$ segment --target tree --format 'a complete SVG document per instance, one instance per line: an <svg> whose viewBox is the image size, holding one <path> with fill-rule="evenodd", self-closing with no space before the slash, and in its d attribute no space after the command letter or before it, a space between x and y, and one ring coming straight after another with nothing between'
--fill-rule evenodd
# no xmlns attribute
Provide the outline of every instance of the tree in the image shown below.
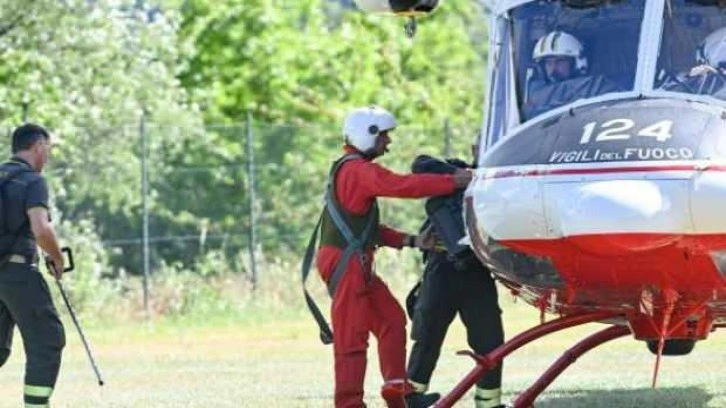
<svg viewBox="0 0 726 408"><path fill-rule="evenodd" d="M439 153L444 121L467 128L455 149L462 153L471 138L469 133L479 122L485 48L471 39L484 25L475 7L463 0L450 0L434 15L422 21L414 42L403 36L403 20L345 11L333 2L321 0L282 1L278 0L168 0L149 6L142 0L0 0L0 78L6 86L0 89L0 124L7 128L20 121L25 101L29 119L52 127L62 139L49 177L64 218L73 221L88 219L105 239L139 237L141 224L140 158L148 157L152 235L229 235L228 247L234 251L246 245L249 205L245 126L241 123L249 111L254 115L255 153L258 201L253 203L261 219L260 234L267 249L299 248L318 212L326 173L341 144L339 122L351 106L375 103L394 111L402 124L393 143L400 153L386 163L403 170L416 152ZM172 244L157 248L162 260L194 262L198 253ZM412 226L417 222L392 203L394 224ZM118 265L140 265L137 255L122 253L114 259ZM139 149L141 133L146 136L146 154Z"/></svg>
<svg viewBox="0 0 726 408"><path fill-rule="evenodd" d="M466 145L472 140L480 119L484 71L485 47L470 40L473 34L480 33L485 21L478 8L464 0L453 0L431 17L422 20L416 40L412 41L403 34L403 20L342 11L332 2L320 0L286 2L271 0L189 0L185 4L180 35L188 64L179 77L194 101L200 105L207 122L235 123L243 120L248 110L253 112L257 124L296 124L297 128L258 126L256 160L265 171L258 173L260 204L270 238L279 244L279 237L291 237L299 245L319 210L320 196L327 168L340 147L339 121L349 107L375 103L391 109L403 124L415 124L397 144L416 147L406 152L430 149L441 144L443 126L446 121L469 128L456 150L467 153ZM414 156L410 154L390 163L402 170ZM230 200L246 203L245 189L240 189ZM244 159L243 149L237 149L240 162ZM227 143L240 143L237 138Z"/></svg>
<svg viewBox="0 0 726 408"><path fill-rule="evenodd" d="M0 5L0 80L4 85L0 90L0 122L6 129L20 122L23 104L27 106L28 120L46 125L58 134L59 144L49 174L55 197L64 217L70 220L93 218L100 234L109 235L138 226L140 197L138 120L143 112L158 126L172 126L185 130L180 134L194 136L190 129L201 128L201 117L187 100L185 92L176 77L179 62L176 45L177 14L172 11L162 14L130 1L99 0L91 2L83 0L1 0ZM185 140L158 131L150 143L152 151L162 147L170 151L181 148Z"/></svg>

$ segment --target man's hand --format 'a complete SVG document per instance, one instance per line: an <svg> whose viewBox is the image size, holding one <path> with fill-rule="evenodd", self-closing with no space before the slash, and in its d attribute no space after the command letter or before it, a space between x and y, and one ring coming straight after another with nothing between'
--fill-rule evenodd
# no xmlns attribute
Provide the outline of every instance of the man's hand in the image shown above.
<svg viewBox="0 0 726 408"><path fill-rule="evenodd" d="M414 247L425 250L430 250L434 247L435 243L435 237L433 233L433 229L431 225L415 236L414 243Z"/></svg>
<svg viewBox="0 0 726 408"><path fill-rule="evenodd" d="M688 76L690 77L701 76L712 73L717 73L716 69L708 65L702 64L704 65L699 65L692 68L689 73Z"/></svg>
<svg viewBox="0 0 726 408"><path fill-rule="evenodd" d="M62 254L60 257L54 258L46 255L46 261L49 267L49 273L57 279L60 280L64 272L64 260Z"/></svg>
<svg viewBox="0 0 726 408"><path fill-rule="evenodd" d="M51 268L50 272L56 279L60 279L63 273L64 265L64 258L53 227L50 223L47 211L44 207L33 207L27 211L28 217L30 221L32 232L36 239L38 246L42 249L45 254L45 258Z"/></svg>
<svg viewBox="0 0 726 408"><path fill-rule="evenodd" d="M455 183L458 188L465 188L471 181L473 177L473 172L469 169L458 169L453 173Z"/></svg>

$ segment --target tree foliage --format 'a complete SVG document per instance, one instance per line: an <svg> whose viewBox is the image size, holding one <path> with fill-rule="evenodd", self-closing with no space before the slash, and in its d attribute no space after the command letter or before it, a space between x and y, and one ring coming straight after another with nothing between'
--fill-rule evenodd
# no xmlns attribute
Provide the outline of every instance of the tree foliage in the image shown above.
<svg viewBox="0 0 726 408"><path fill-rule="evenodd" d="M0 124L7 129L20 121L24 112L29 120L47 125L58 133L61 141L49 175L63 219L94 226L66 230L92 232L107 238L139 237L141 226L141 162L146 156L150 179L150 225L153 235L230 234L228 250L237 251L246 245L246 233L250 228L250 186L255 182L256 198L252 206L259 219L258 230L266 249L299 248L318 214L326 172L341 147L340 122L349 107L376 103L395 112L401 124L386 164L403 171L417 152L440 153L445 122L452 130L455 153L464 153L480 118L486 48L481 40L485 27L478 7L465 0L449 0L432 16L422 20L415 40L404 37L403 20L348 11L330 0L170 0L153 2L133 0L0 0L0 82ZM194 262L199 253L173 243L156 249L159 262ZM413 227L418 219L395 202L383 212L395 224ZM139 254L122 253L110 258L116 265L139 269ZM248 128L254 133L253 158L246 145ZM254 157L255 178L247 171ZM250 113L254 119L249 128L244 122ZM141 134L146 144L142 152Z"/></svg>
<svg viewBox="0 0 726 408"><path fill-rule="evenodd" d="M480 10L472 2L452 0L438 13L421 21L418 34L413 41L404 35L403 20L342 10L329 1L303 0L292 2L269 0L233 0L217 1L193 0L185 3L180 34L188 63L180 78L192 97L202 108L207 122L237 123L252 111L256 121L271 124L295 124L295 128L261 126L257 128L256 158L259 170L260 208L264 216L263 224L276 245L288 238L299 245L312 225L320 206L320 198L329 164L338 153L341 139L339 125L345 112L353 106L376 104L394 111L403 127L394 140L394 148L403 151L385 163L404 171L417 152L440 153L445 123L451 124L451 128L464 128L455 151L465 154L480 120L484 70L485 48L481 40L484 20ZM246 190L228 196L232 201L247 202ZM412 226L403 216L394 216L394 223ZM407 213L393 210L398 215Z"/></svg>
<svg viewBox="0 0 726 408"><path fill-rule="evenodd" d="M205 117L211 121L240 121L248 109L252 109L259 120L275 123L337 124L348 107L375 103L393 110L403 122L426 126L439 126L446 117L457 122L479 121L483 71L484 45L473 41L480 33L483 20L479 9L468 0L451 0L441 12L421 21L418 36L413 41L404 36L402 19L350 12L335 12L329 0L302 0L290 2L270 0L227 0L219 1L194 0L184 3L181 37L191 51L188 66L181 76L183 84L205 108Z"/></svg>
<svg viewBox="0 0 726 408"><path fill-rule="evenodd" d="M175 14L150 16L147 9L133 7L133 2L105 0L90 2L82 0L57 1L53 0L3 0L0 19L13 26L0 37L0 80L5 86L0 89L0 113L5 126L17 125L25 102L29 120L45 124L56 131L61 140L56 169L59 176L53 178L56 196L66 204L69 216L85 210L130 214L139 201L133 197L139 185L138 142L135 130L141 113L145 111L159 124L174 124L180 126L200 125L199 115L187 104L185 94L176 77L179 62L176 45Z"/></svg>

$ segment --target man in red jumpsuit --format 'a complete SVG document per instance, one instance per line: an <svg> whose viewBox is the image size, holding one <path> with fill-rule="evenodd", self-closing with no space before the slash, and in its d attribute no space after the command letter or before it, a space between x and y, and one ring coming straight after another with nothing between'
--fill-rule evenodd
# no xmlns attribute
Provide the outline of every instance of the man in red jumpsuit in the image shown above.
<svg viewBox="0 0 726 408"><path fill-rule="evenodd" d="M386 285L375 273L373 265L373 253L378 246L387 246L399 249L405 246L416 247L428 247L424 236L412 236L379 224L377 197L417 198L449 194L471 182L471 172L464 170L449 175L431 174L396 174L372 161L387 152L391 139L388 133L396 127L396 119L388 111L375 107L354 109L346 118L343 129L345 138L344 156L335 162L330 174L327 204L321 223L321 239L317 260L318 269L332 296L332 323L334 335L335 381L335 407L340 408L363 407L363 389L369 331L377 338L380 366L384 382L381 393L389 408L407 408L406 396L414 391L406 376L406 315ZM427 400L408 401L410 405L428 406L438 400L438 395L430 395ZM358 250L350 250L351 242L355 242Z"/></svg>

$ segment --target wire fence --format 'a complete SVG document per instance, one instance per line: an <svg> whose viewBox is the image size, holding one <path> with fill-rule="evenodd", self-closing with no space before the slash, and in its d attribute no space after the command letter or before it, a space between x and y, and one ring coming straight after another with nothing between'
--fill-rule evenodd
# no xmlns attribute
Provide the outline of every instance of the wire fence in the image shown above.
<svg viewBox="0 0 726 408"><path fill-rule="evenodd" d="M154 123L143 116L135 123L111 129L77 129L71 141L66 141L47 171L57 206L65 220L92 220L98 239L107 252L114 272L144 276L144 300L148 303L149 289L147 281L159 268L170 265L194 271L209 256L222 257L230 272L247 274L254 287L265 276L261 258L276 256L301 256L322 205L322 194L329 164L341 154L342 141L338 129L313 126L278 125L256 122L251 114L241 123L209 126L192 130ZM468 157L469 147L476 135L476 125L455 126L445 121L437 128L401 127L394 132L391 153L381 160L385 166L406 173L416 154ZM409 203L386 201L382 204L382 215L389 224L414 231L420 221Z"/></svg>

